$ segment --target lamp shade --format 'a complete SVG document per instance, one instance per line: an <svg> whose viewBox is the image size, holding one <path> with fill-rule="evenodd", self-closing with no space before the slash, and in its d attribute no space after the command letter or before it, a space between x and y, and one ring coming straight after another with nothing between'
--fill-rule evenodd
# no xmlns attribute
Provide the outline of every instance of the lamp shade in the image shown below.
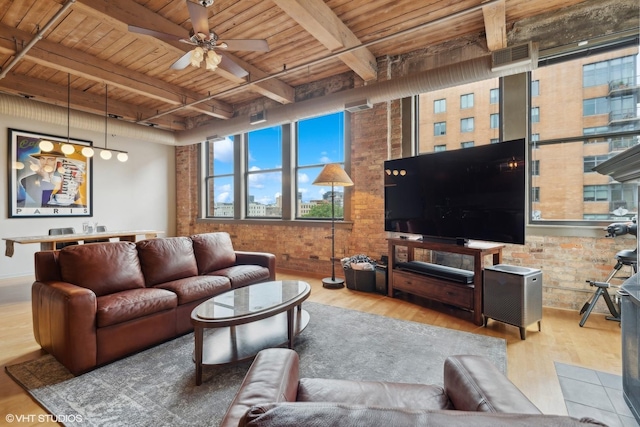
<svg viewBox="0 0 640 427"><path fill-rule="evenodd" d="M318 176L312 184L320 186L350 186L354 185L354 184L344 169L338 164L326 164Z"/></svg>

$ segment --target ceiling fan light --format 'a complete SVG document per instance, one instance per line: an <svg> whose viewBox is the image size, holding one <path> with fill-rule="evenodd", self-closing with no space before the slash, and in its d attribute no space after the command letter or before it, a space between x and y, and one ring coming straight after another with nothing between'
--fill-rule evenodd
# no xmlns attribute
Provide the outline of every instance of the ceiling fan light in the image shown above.
<svg viewBox="0 0 640 427"><path fill-rule="evenodd" d="M190 57L190 64L195 67L199 67L201 62L204 58L204 53L205 53L203 48L198 46L192 50Z"/></svg>
<svg viewBox="0 0 640 427"><path fill-rule="evenodd" d="M214 71L215 70L222 59L222 57L214 51L208 51L206 54L205 63L206 61L206 69Z"/></svg>

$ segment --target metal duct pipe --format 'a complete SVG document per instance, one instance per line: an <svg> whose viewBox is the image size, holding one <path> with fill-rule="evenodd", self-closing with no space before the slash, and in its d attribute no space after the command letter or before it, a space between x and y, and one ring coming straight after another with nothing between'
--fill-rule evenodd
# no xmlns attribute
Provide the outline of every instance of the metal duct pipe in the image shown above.
<svg viewBox="0 0 640 427"><path fill-rule="evenodd" d="M44 103L30 99L0 93L0 115L7 115L67 127L67 109L54 105ZM115 134L122 137L170 145L175 145L175 135L171 132L115 119L109 119L108 128L110 134ZM72 110L69 119L71 128L95 132L100 134L104 134L104 116Z"/></svg>
<svg viewBox="0 0 640 427"><path fill-rule="evenodd" d="M494 72L491 69L491 56L487 55L458 63L418 73L402 78L394 79L299 102L276 107L268 110L268 120L261 126L250 126L248 116L243 116L192 129L179 132L176 136L176 145L187 145L201 142L213 136L221 137L245 132L249 129L256 129L278 125L320 115L343 111L347 103L367 99L371 104L379 103L482 80L516 74L529 71L533 68L532 64L514 67Z"/></svg>

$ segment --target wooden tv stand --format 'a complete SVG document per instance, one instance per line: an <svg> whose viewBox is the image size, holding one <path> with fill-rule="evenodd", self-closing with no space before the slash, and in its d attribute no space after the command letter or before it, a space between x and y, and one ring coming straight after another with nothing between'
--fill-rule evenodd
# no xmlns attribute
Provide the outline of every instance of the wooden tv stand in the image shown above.
<svg viewBox="0 0 640 427"><path fill-rule="evenodd" d="M394 297L394 289L469 310L473 312L473 322L477 325L483 325L483 281L484 257L491 254L493 265L502 263L502 244L475 241L471 241L464 246L455 244L408 239L390 238L388 244L389 263L388 268L388 297ZM422 274L400 270L396 268L396 247L407 247L407 261L413 261L415 248L421 249L474 256L474 284L466 285Z"/></svg>

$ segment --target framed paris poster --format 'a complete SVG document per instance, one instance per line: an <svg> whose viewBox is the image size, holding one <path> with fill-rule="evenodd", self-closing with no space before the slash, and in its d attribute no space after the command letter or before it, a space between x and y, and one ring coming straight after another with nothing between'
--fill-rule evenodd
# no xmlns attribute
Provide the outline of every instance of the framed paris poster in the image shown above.
<svg viewBox="0 0 640 427"><path fill-rule="evenodd" d="M9 218L38 217L92 217L92 157L86 157L86 149L91 148L93 142L13 129L9 129L9 151L8 156L9 184Z"/></svg>

